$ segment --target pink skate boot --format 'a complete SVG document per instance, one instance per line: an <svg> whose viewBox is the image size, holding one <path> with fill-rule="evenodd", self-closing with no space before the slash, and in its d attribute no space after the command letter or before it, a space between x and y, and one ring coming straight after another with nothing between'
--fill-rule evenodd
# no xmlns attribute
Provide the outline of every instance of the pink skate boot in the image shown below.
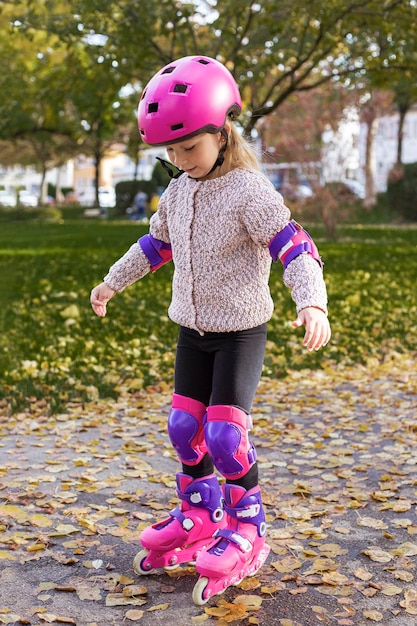
<svg viewBox="0 0 417 626"><path fill-rule="evenodd" d="M223 501L220 487L215 474L199 479L195 479L183 473L178 473L176 478L177 482L177 493L181 501L180 507L171 511L169 517L148 527L141 533L140 540L144 549L136 555L133 565L135 572L139 574L148 574L155 568L166 568L175 567L182 563L193 562L200 551L211 542L216 531L225 527L226 519L223 508Z"/></svg>
<svg viewBox="0 0 417 626"><path fill-rule="evenodd" d="M196 570L201 575L194 588L193 595L193 601L198 605L204 604L214 595L222 593L229 586L239 584L246 576L253 576L264 563L271 549L265 542L266 525L264 512L262 506L260 490L258 486L248 491L242 487L226 483L224 487L225 509L227 516L227 527L217 531L215 538L207 548L199 553L196 563Z"/></svg>

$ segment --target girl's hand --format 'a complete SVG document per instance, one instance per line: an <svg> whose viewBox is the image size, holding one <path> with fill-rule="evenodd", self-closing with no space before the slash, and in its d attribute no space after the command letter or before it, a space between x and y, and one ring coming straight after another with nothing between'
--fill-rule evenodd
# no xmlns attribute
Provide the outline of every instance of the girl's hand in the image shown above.
<svg viewBox="0 0 417 626"><path fill-rule="evenodd" d="M90 302L93 309L96 314L100 317L104 317L106 314L106 306L108 301L117 293L104 282L92 289L90 297Z"/></svg>
<svg viewBox="0 0 417 626"><path fill-rule="evenodd" d="M296 328L304 325L306 330L303 342L304 346L310 351L319 349L327 344L330 340L331 334L330 324L326 315L321 309L314 307L307 307L300 311L296 320L291 323Z"/></svg>

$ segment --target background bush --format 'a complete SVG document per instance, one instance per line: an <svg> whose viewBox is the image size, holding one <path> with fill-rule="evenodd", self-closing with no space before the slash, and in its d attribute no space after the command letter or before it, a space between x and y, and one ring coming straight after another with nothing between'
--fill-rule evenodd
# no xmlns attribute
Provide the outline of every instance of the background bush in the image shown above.
<svg viewBox="0 0 417 626"><path fill-rule="evenodd" d="M408 221L417 222L417 163L402 165L395 168L390 172L387 189L387 202L399 216Z"/></svg>
<svg viewBox="0 0 417 626"><path fill-rule="evenodd" d="M166 188L170 180L169 175L158 160L154 167L151 179L149 180L138 180L122 181L117 184L115 188L116 194L116 207L118 215L124 215L129 207L133 207L135 194L140 190L144 191L147 195L149 200L151 199L152 195L156 194L160 195L162 191Z"/></svg>

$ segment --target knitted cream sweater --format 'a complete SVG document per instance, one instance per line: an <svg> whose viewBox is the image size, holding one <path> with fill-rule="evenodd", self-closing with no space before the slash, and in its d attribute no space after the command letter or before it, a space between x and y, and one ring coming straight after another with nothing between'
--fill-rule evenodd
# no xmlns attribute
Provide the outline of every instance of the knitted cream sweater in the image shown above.
<svg viewBox="0 0 417 626"><path fill-rule="evenodd" d="M218 178L205 181L193 179L184 174L172 181L160 199L158 210L150 220L150 232L155 238L171 244L174 267L171 302L168 313L173 322L202 332L224 332L242 330L255 327L269 320L274 309L268 285L271 263L268 244L275 234L284 228L290 220L290 212L268 179L259 172L238 168ZM327 296L321 268L311 256L304 254L291 261L284 273L284 284L290 288L298 311L308 306L318 307L327 312ZM121 291L150 271L150 265L140 246L136 242L110 269L104 280L114 291Z"/></svg>

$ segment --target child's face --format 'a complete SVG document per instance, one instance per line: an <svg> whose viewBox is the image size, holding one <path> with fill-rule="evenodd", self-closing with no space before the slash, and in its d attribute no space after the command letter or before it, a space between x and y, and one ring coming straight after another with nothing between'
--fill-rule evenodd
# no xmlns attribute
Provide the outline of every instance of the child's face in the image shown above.
<svg viewBox="0 0 417 626"><path fill-rule="evenodd" d="M166 149L168 157L172 163L184 171L191 177L197 179L203 179L208 175L217 159L221 147L224 140L220 132L215 134L205 133L199 134L192 138L173 144L167 145Z"/></svg>

